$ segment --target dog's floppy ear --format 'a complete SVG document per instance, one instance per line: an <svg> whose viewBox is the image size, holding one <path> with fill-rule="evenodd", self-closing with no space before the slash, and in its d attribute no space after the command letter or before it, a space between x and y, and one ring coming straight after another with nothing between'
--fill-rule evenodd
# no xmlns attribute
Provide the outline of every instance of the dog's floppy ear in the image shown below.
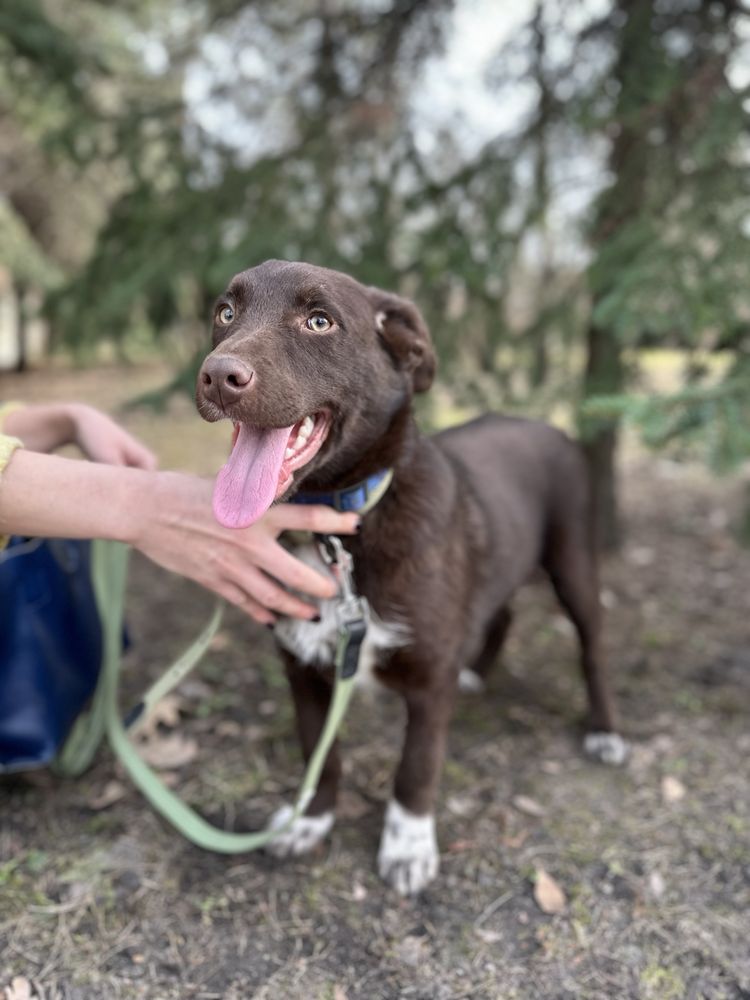
<svg viewBox="0 0 750 1000"><path fill-rule="evenodd" d="M437 362L428 327L418 308L408 299L371 287L369 291L375 312L375 322L380 340L399 368L411 374L414 392L426 392L433 380Z"/></svg>

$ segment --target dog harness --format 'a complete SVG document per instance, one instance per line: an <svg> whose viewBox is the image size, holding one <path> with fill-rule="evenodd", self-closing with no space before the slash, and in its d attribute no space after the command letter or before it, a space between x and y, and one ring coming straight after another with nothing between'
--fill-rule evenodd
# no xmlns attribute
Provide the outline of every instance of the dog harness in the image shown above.
<svg viewBox="0 0 750 1000"><path fill-rule="evenodd" d="M313 538L324 562L330 569L339 586L336 611L339 633L335 662L336 678L353 679L358 668L361 649L365 639L370 617L367 599L357 593L354 580L352 556L346 549L338 536L327 534L313 534ZM349 487L327 493L302 493L294 496L290 502L301 504L322 504L343 512L355 512L363 514L373 509L386 493L393 479L393 469L388 468L380 471ZM290 533L295 541L309 541L310 537L300 538L305 532Z"/></svg>
<svg viewBox="0 0 750 1000"><path fill-rule="evenodd" d="M358 668L361 649L365 639L370 617L367 599L357 593L354 580L352 555L346 550L339 536L316 533L313 537L322 559L330 569L339 586L336 613L339 630L336 658L336 675L346 679L352 679ZM386 493L393 479L393 469L386 468L349 487L327 493L297 493L290 502L301 504L320 504L330 506L341 512L355 512L363 514L373 509ZM299 538L306 533L291 533L297 541L309 540Z"/></svg>

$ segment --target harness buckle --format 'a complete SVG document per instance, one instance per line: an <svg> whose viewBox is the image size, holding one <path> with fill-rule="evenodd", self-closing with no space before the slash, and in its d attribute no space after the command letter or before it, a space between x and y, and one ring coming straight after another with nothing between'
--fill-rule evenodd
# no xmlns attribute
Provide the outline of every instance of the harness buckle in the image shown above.
<svg viewBox="0 0 750 1000"><path fill-rule="evenodd" d="M356 626L361 622L364 623L365 629L369 624L369 605L366 599L360 596L354 596L347 598L343 598L338 601L335 611L338 625L340 631Z"/></svg>
<svg viewBox="0 0 750 1000"><path fill-rule="evenodd" d="M339 633L335 664L342 678L351 677L358 669L360 654L368 629L370 618L369 604L366 599L357 593L353 573L353 561L351 555L344 547L341 539L333 535L318 536L319 550L324 561L331 569L340 588L340 593L335 610Z"/></svg>
<svg viewBox="0 0 750 1000"><path fill-rule="evenodd" d="M330 567L333 574L342 591L343 600L348 601L357 598L353 575L353 562L351 554L345 549L340 538L333 535L317 535L319 551L324 562Z"/></svg>
<svg viewBox="0 0 750 1000"><path fill-rule="evenodd" d="M336 615L339 627L339 635L336 653L335 665L342 678L352 677L358 669L361 650L366 637L369 621L369 605L365 598L359 597L354 597L349 599L342 599L336 608Z"/></svg>

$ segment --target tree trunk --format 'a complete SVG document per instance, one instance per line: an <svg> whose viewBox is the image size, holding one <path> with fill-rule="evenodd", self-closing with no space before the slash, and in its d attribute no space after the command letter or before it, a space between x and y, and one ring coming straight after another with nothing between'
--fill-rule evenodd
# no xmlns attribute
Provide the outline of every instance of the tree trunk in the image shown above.
<svg viewBox="0 0 750 1000"><path fill-rule="evenodd" d="M640 113L650 96L640 90L641 82L633 69L644 46L648 46L651 35L654 0L617 0L616 7L622 19L613 77L620 85L620 95L612 122L617 128L608 159L608 167L613 179L611 187L600 197L592 241L596 257L622 226L626 225L641 212L649 159L648 134ZM619 435L617 419L589 424L585 419L581 428L591 482L595 537L601 549L610 550L619 546L622 535L617 499L616 454ZM599 395L616 395L623 391L625 383L621 344L613 331L600 328L592 319L588 328L586 368L583 384L584 400ZM600 277L592 291L591 312L595 315L598 302L608 294L613 277Z"/></svg>
<svg viewBox="0 0 750 1000"><path fill-rule="evenodd" d="M542 388L547 380L548 372L548 359L546 330L542 328L535 333L536 338L533 346L532 353L530 379L530 383L532 390L538 390Z"/></svg>
<svg viewBox="0 0 750 1000"><path fill-rule="evenodd" d="M746 548L750 548L750 481L745 481L743 491L743 503L737 532L740 543Z"/></svg>
<svg viewBox="0 0 750 1000"><path fill-rule="evenodd" d="M619 435L618 420L598 420L587 427L585 420L581 429L583 447L588 462L592 502L592 513L594 537L599 548L609 551L618 547L623 536L618 501L616 458ZM591 323L587 337L587 361L584 379L584 398L601 395L617 395L624 389L624 375L620 347L613 335Z"/></svg>
<svg viewBox="0 0 750 1000"><path fill-rule="evenodd" d="M13 290L16 302L16 336L17 358L15 365L15 372L24 373L28 368L28 348L26 298L26 289L21 282L16 281L13 285Z"/></svg>

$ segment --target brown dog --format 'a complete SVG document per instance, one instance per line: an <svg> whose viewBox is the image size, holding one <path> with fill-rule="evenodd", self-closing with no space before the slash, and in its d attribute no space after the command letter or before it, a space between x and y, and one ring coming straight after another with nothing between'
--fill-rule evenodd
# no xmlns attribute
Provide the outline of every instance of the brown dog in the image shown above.
<svg viewBox="0 0 750 1000"><path fill-rule="evenodd" d="M385 820L378 861L380 874L403 894L417 892L437 874L438 855L433 814L449 725L461 673L476 685L496 657L508 626L510 598L539 565L547 571L562 605L578 630L589 705L587 751L607 763L621 763L626 745L614 732L613 710L602 659L597 572L590 539L586 475L579 449L559 431L541 423L490 415L428 438L419 433L412 415L412 394L429 388L437 365L429 334L417 307L396 295L362 285L344 274L301 263L270 261L236 276L216 306L213 330L214 349L204 363L197 384L198 409L207 421L229 417L236 425L235 447L217 482L213 505L220 522L234 527L250 524L275 500L291 497L303 482L307 494L345 490L386 469L393 471L392 484L376 507L364 517L360 534L344 543L353 555L357 587L373 610L359 673L400 693L406 701L407 725L402 757ZM313 751L329 704L336 626L332 602L322 605L319 623L285 620L275 629L285 655L305 758ZM274 843L276 854L301 853L318 843L331 828L341 766L334 746L308 812ZM289 816L285 807L271 821L277 827ZM318 558L312 550L301 555L313 562Z"/></svg>

